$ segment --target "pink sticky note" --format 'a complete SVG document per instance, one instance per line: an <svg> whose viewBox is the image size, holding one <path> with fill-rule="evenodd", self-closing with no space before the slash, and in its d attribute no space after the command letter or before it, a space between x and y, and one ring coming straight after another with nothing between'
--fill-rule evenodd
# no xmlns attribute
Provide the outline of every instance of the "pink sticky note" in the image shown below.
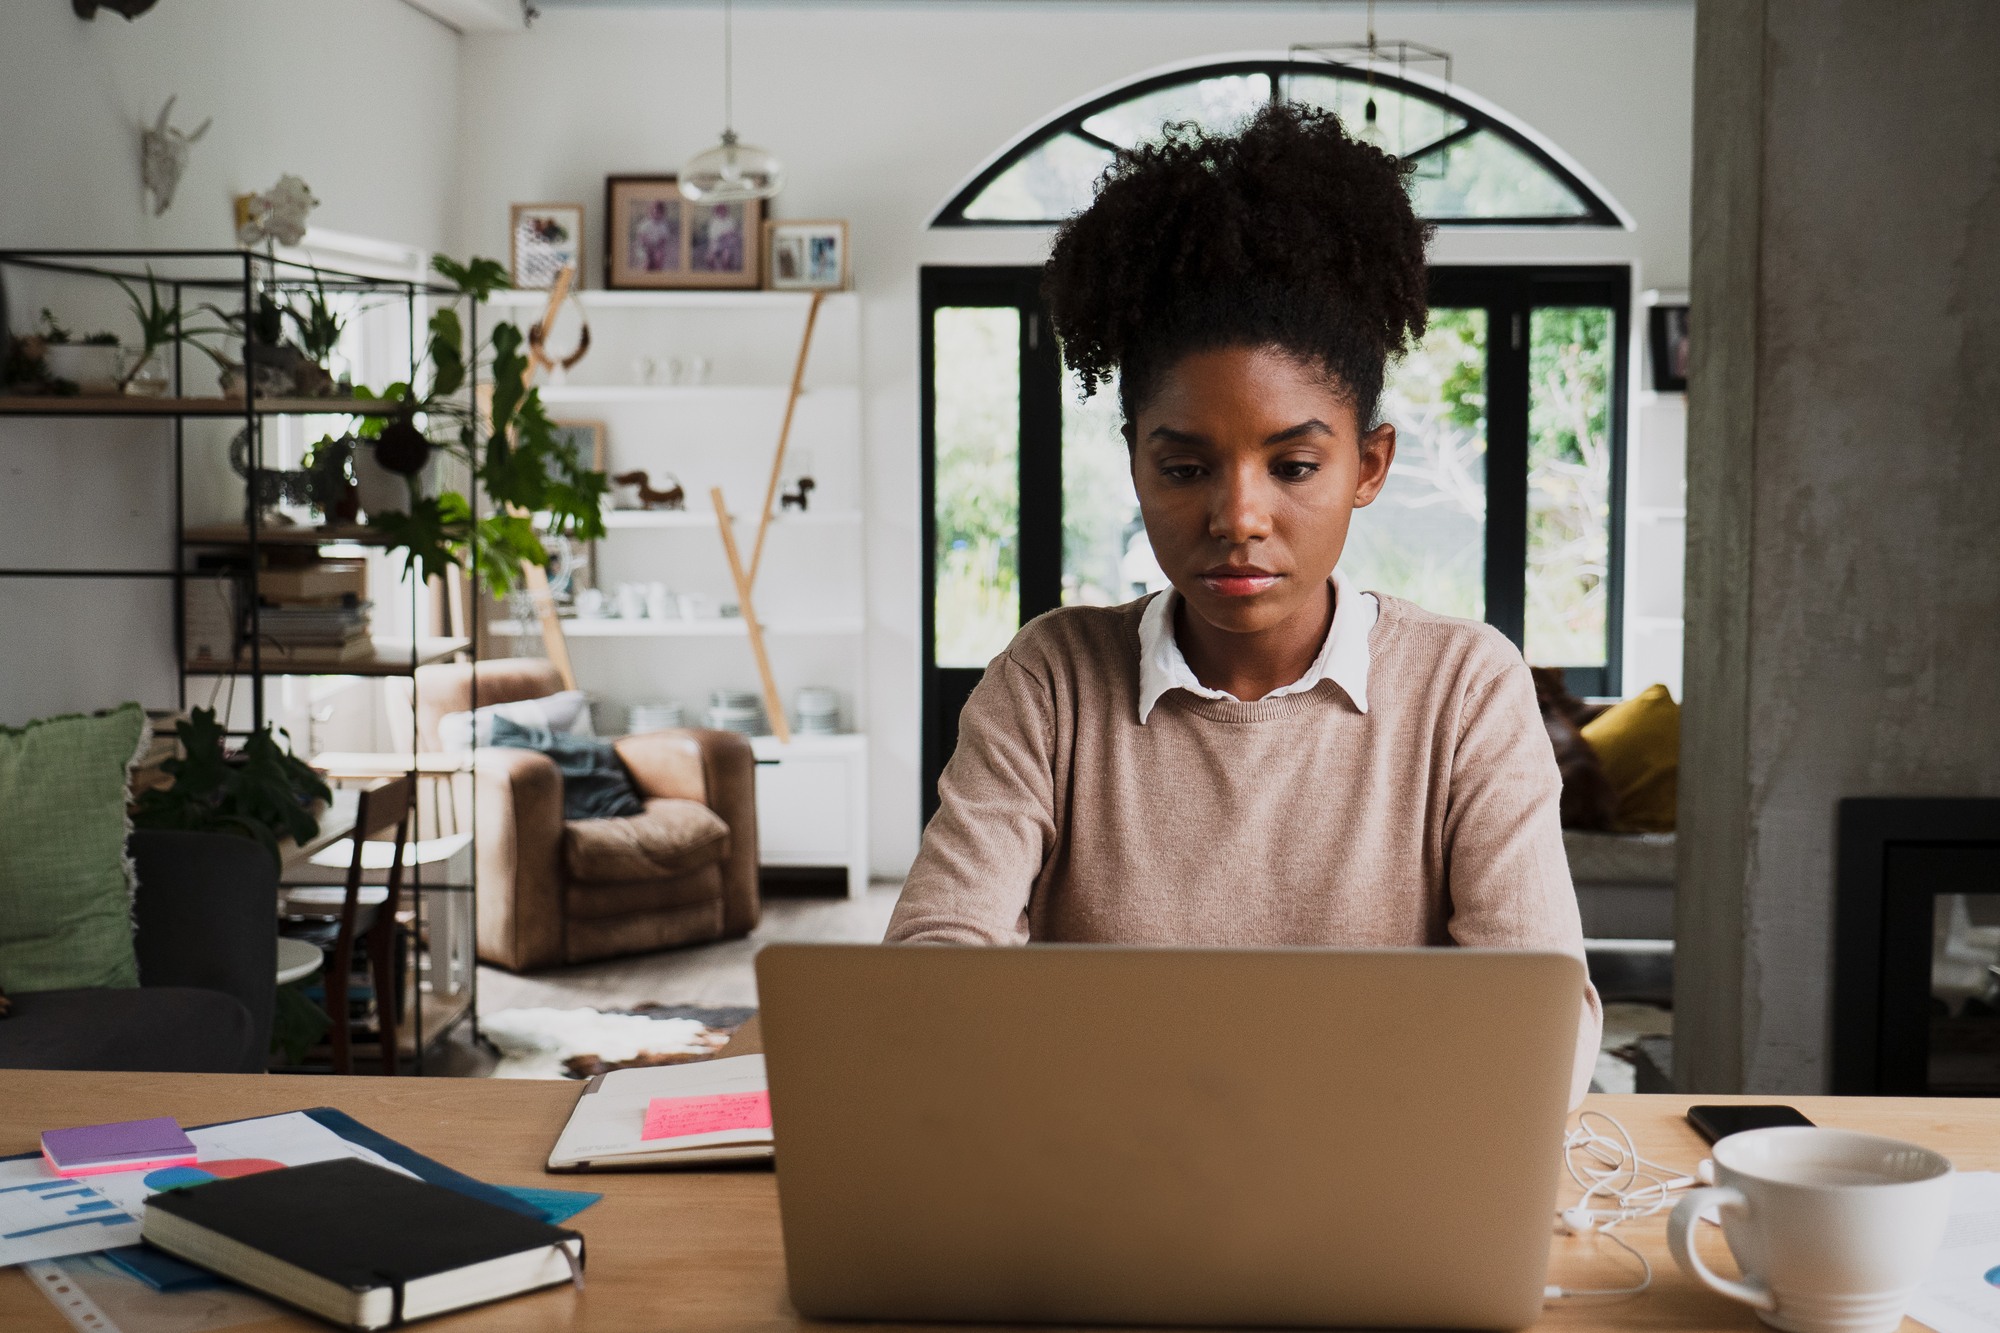
<svg viewBox="0 0 2000 1333"><path fill-rule="evenodd" d="M721 1131L748 1129L770 1129L772 1122L768 1092L653 1098L646 1109L642 1140L650 1140Z"/></svg>

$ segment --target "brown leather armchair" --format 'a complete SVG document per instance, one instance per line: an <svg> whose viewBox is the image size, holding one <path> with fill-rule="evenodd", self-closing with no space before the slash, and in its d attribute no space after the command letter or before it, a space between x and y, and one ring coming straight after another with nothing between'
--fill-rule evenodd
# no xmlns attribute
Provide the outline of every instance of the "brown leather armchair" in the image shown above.
<svg viewBox="0 0 2000 1333"><path fill-rule="evenodd" d="M533 970L748 934L759 923L758 848L754 791L755 760L747 740L732 733L709 730L670 730L619 738L614 745L646 805L643 815L566 823L562 815L562 777L551 759L535 751L500 747L479 748L474 761L478 868L477 934L480 959L515 971ZM474 664L423 666L415 677L419 750L439 750L438 719L472 707ZM479 705L545 697L563 688L557 672L545 660L505 659L476 663Z"/></svg>

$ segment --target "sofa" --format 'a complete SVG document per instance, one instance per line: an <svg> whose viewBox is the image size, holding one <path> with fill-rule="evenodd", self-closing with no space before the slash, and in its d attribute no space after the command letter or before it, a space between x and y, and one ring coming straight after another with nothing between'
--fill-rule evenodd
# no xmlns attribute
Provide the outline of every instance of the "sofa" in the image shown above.
<svg viewBox="0 0 2000 1333"><path fill-rule="evenodd" d="M131 834L127 847L137 871L134 943L141 985L135 989L98 987L11 993L11 1015L0 1020L0 1068L215 1073L263 1072L269 1047L276 982L276 868L264 847L246 838L214 833L142 830Z"/></svg>
<svg viewBox="0 0 2000 1333"><path fill-rule="evenodd" d="M484 962L523 972L747 935L760 918L754 756L745 737L721 731L676 729L618 738L615 749L645 805L644 813L628 817L565 821L561 773L549 757L534 750L482 746L475 753L478 954ZM440 719L473 708L475 664L440 664L419 669L414 680L418 750L438 751ZM536 659L504 659L476 663L479 706L544 698L563 689L551 664Z"/></svg>

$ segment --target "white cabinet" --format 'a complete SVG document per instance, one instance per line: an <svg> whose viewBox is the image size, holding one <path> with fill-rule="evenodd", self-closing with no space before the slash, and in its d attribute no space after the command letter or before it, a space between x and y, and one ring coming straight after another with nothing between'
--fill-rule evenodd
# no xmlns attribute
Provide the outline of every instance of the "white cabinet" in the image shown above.
<svg viewBox="0 0 2000 1333"><path fill-rule="evenodd" d="M867 745L865 735L834 736L796 736L788 746L771 737L756 737L752 743L758 766L756 783L761 862L773 866L845 866L850 898L865 893L868 880Z"/></svg>

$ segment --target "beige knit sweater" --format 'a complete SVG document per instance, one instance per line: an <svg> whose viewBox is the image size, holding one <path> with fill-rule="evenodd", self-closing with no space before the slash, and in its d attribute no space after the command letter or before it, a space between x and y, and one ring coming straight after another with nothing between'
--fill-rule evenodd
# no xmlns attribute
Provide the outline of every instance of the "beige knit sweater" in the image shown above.
<svg viewBox="0 0 2000 1333"><path fill-rule="evenodd" d="M1169 690L1143 726L1137 720L1140 601L1116 608L1066 608L1035 619L992 663L961 714L958 746L940 781L941 800L893 915L887 940L995 944L1049 941L1198 945L1489 946L1554 949L1582 957L1581 928L1558 822L1560 779L1522 657L1498 631L1378 594L1381 612L1370 635L1366 714L1331 680L1300 694L1244 704ZM1571 1103L1586 1091L1601 1040L1601 1013L1594 989L1585 988L1580 1017Z"/></svg>

